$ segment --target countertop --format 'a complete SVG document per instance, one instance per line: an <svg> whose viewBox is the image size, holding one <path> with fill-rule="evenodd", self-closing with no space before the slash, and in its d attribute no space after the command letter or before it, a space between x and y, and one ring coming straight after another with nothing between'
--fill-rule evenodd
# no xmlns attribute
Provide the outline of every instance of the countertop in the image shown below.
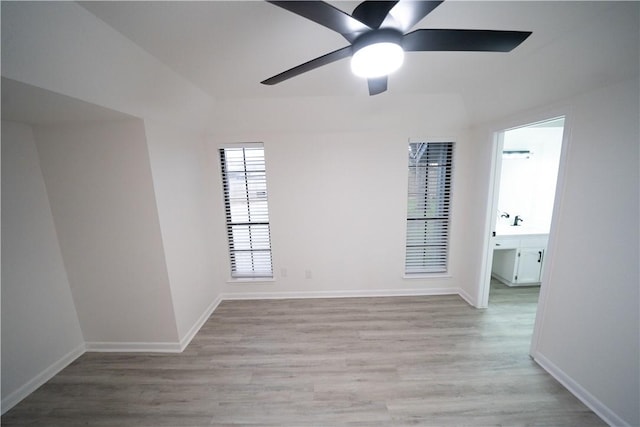
<svg viewBox="0 0 640 427"><path fill-rule="evenodd" d="M550 230L540 227L516 226L501 226L496 228L496 237L507 236L512 236L535 235L548 235Z"/></svg>

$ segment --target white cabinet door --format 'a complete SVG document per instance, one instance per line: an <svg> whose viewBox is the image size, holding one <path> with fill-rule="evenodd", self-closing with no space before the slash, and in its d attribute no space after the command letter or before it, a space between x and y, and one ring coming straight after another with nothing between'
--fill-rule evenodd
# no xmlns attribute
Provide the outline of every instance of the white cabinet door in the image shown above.
<svg viewBox="0 0 640 427"><path fill-rule="evenodd" d="M518 263L516 270L516 274L515 283L535 283L540 282L541 271L544 252L544 248L540 247L541 248L521 248L519 252Z"/></svg>
<svg viewBox="0 0 640 427"><path fill-rule="evenodd" d="M518 251L515 249L511 249L507 250L495 250L494 253L492 269L492 274L502 281L507 284L515 282L517 259L517 255Z"/></svg>

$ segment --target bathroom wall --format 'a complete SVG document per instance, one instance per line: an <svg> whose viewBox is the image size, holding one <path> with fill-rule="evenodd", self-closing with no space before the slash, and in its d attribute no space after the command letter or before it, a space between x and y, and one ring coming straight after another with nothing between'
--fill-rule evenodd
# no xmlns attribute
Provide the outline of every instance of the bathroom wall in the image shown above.
<svg viewBox="0 0 640 427"><path fill-rule="evenodd" d="M535 229L541 232L549 232L553 206L562 140L564 120L560 120L551 126L537 125L514 129L504 132L504 146L503 151L517 151L528 150L532 152L526 157L515 157L503 156L502 163L498 210L509 214L510 218L504 218L499 215L497 227L512 225L516 214L525 220L520 224L528 229Z"/></svg>

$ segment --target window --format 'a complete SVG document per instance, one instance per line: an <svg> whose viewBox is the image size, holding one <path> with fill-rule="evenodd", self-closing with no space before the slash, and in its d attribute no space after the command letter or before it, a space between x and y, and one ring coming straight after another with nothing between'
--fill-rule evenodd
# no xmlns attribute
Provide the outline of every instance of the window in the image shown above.
<svg viewBox="0 0 640 427"><path fill-rule="evenodd" d="M244 144L220 149L220 153L224 194L226 213L226 222L230 256L232 278L269 278L273 276L269 224L264 149L262 144Z"/></svg>
<svg viewBox="0 0 640 427"><path fill-rule="evenodd" d="M409 144L409 164L407 226L405 270L406 274L443 273L447 271L450 211L453 142L418 142Z"/></svg>

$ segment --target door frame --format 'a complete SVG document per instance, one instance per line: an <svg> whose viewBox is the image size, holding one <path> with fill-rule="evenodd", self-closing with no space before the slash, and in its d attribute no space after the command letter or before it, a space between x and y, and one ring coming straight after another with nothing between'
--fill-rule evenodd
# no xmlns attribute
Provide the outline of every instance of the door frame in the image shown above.
<svg viewBox="0 0 640 427"><path fill-rule="evenodd" d="M525 127L564 117L564 124L560 157L549 236L541 278L540 292L529 355L533 356L536 352L542 323L549 294L547 287L554 255L558 218L561 213L562 198L565 186L564 181L571 130L569 108L559 108L553 110L514 119L507 123L494 127L491 132L492 144L492 158L489 179L489 187L485 220L485 230L482 257L478 287L478 308L487 308L488 306L493 257L494 239L493 233L496 222L502 159L502 151L504 144L504 133L509 130Z"/></svg>

